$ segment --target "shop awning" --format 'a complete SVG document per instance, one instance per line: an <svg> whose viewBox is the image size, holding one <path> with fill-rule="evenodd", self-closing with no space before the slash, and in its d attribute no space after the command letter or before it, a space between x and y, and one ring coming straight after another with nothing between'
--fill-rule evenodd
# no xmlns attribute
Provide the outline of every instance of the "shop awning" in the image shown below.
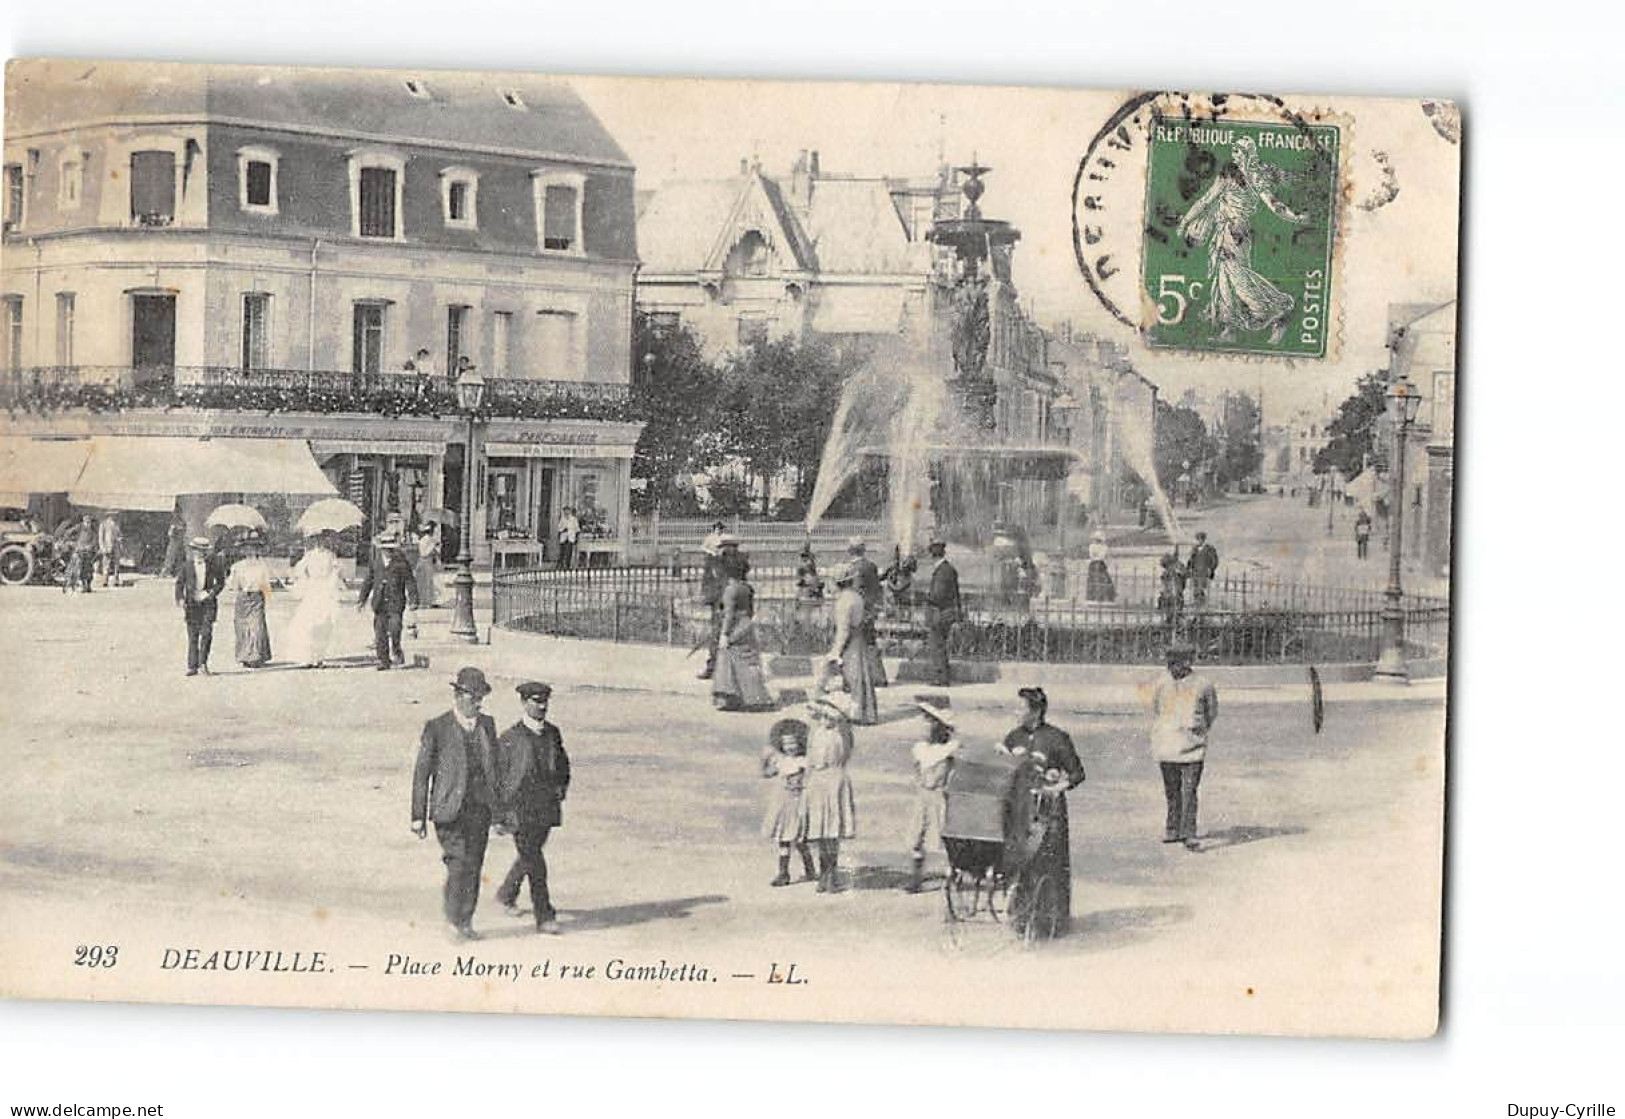
<svg viewBox="0 0 1625 1119"><path fill-rule="evenodd" d="M0 436L0 505L21 508L26 507L32 494L66 493L76 484L85 466L92 444L87 439L67 440L37 439L18 436Z"/></svg>
<svg viewBox="0 0 1625 1119"><path fill-rule="evenodd" d="M284 439L99 436L93 438L89 460L68 498L77 505L156 511L172 509L177 496L187 494L233 493L336 496L335 486L321 473L305 441Z"/></svg>

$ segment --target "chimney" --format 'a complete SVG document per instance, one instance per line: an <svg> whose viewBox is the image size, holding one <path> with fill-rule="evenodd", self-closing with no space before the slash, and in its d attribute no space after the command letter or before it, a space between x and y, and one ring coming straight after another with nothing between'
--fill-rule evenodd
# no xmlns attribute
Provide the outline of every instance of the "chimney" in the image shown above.
<svg viewBox="0 0 1625 1119"><path fill-rule="evenodd" d="M791 168L790 196L794 205L804 208L809 204L811 189L811 178L809 173L808 150L801 149Z"/></svg>

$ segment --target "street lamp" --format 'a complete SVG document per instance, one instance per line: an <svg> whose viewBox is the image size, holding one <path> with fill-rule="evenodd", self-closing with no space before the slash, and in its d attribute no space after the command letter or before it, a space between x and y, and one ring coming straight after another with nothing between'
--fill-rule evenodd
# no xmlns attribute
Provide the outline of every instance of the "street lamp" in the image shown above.
<svg viewBox="0 0 1625 1119"><path fill-rule="evenodd" d="M1409 427L1414 420L1421 403L1420 391L1403 375L1392 383L1385 394L1395 435L1394 453L1390 471L1390 560L1389 581L1385 594L1383 647L1373 673L1376 677L1404 681L1409 681L1403 648L1405 619L1402 603L1401 568L1406 446Z"/></svg>
<svg viewBox="0 0 1625 1119"><path fill-rule="evenodd" d="M471 513L474 496L476 418L484 402L487 383L471 366L460 372L455 385L459 410L466 416L467 424L464 458L462 507L460 513L459 552L457 559L459 569L454 579L454 612L450 630L451 636L478 644L478 632L474 617L471 539Z"/></svg>

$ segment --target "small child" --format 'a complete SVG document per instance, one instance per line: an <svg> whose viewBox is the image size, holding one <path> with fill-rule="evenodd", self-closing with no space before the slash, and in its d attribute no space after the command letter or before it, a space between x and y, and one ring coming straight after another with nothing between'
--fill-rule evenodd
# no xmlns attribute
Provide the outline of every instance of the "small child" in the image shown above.
<svg viewBox="0 0 1625 1119"><path fill-rule="evenodd" d="M806 776L808 728L801 720L788 718L777 721L770 730L768 744L761 755L761 775L765 778L781 778L769 802L762 829L763 836L778 842L778 873L769 884L775 888L790 885L789 867L791 846L800 853L805 882L818 877L805 836L805 824L802 812L802 799Z"/></svg>
<svg viewBox="0 0 1625 1119"><path fill-rule="evenodd" d="M924 717L926 738L913 746L911 753L917 772L916 803L910 836L912 843L912 868L906 891L919 894L923 885L927 838L934 835L940 844L946 805L946 784L953 765L953 758L960 748L960 743L954 736L951 712L945 707L926 699L915 702Z"/></svg>

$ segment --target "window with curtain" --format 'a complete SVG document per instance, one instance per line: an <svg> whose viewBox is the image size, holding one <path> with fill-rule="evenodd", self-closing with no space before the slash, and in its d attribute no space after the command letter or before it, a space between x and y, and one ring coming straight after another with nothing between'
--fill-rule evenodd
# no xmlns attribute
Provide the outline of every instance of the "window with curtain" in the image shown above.
<svg viewBox="0 0 1625 1119"><path fill-rule="evenodd" d="M8 229L22 225L25 197L23 168L21 164L7 164L5 169L4 224Z"/></svg>
<svg viewBox="0 0 1625 1119"><path fill-rule="evenodd" d="M74 344L75 294L70 292L60 292L56 296L57 312L56 349L58 365L66 367L74 365Z"/></svg>
<svg viewBox="0 0 1625 1119"><path fill-rule="evenodd" d="M4 314L4 350L0 355L4 361L4 369L18 369L22 367L23 319L23 301L21 296L7 296L0 299Z"/></svg>
<svg viewBox="0 0 1625 1119"><path fill-rule="evenodd" d="M447 307L446 356L446 369L449 376L455 377L458 371L460 358L466 355L466 330L468 307L460 305L452 305Z"/></svg>
<svg viewBox="0 0 1625 1119"><path fill-rule="evenodd" d="M242 304L242 337L241 368L246 371L269 368L269 323L270 295L263 293L244 293Z"/></svg>
<svg viewBox="0 0 1625 1119"><path fill-rule="evenodd" d="M131 217L139 225L168 225L174 220L176 197L175 170L175 154L169 151L140 151L132 153L130 167Z"/></svg>
<svg viewBox="0 0 1625 1119"><path fill-rule="evenodd" d="M353 346L352 371L357 374L376 374L381 372L384 338L384 325L385 305L378 303L355 303L353 314Z"/></svg>

